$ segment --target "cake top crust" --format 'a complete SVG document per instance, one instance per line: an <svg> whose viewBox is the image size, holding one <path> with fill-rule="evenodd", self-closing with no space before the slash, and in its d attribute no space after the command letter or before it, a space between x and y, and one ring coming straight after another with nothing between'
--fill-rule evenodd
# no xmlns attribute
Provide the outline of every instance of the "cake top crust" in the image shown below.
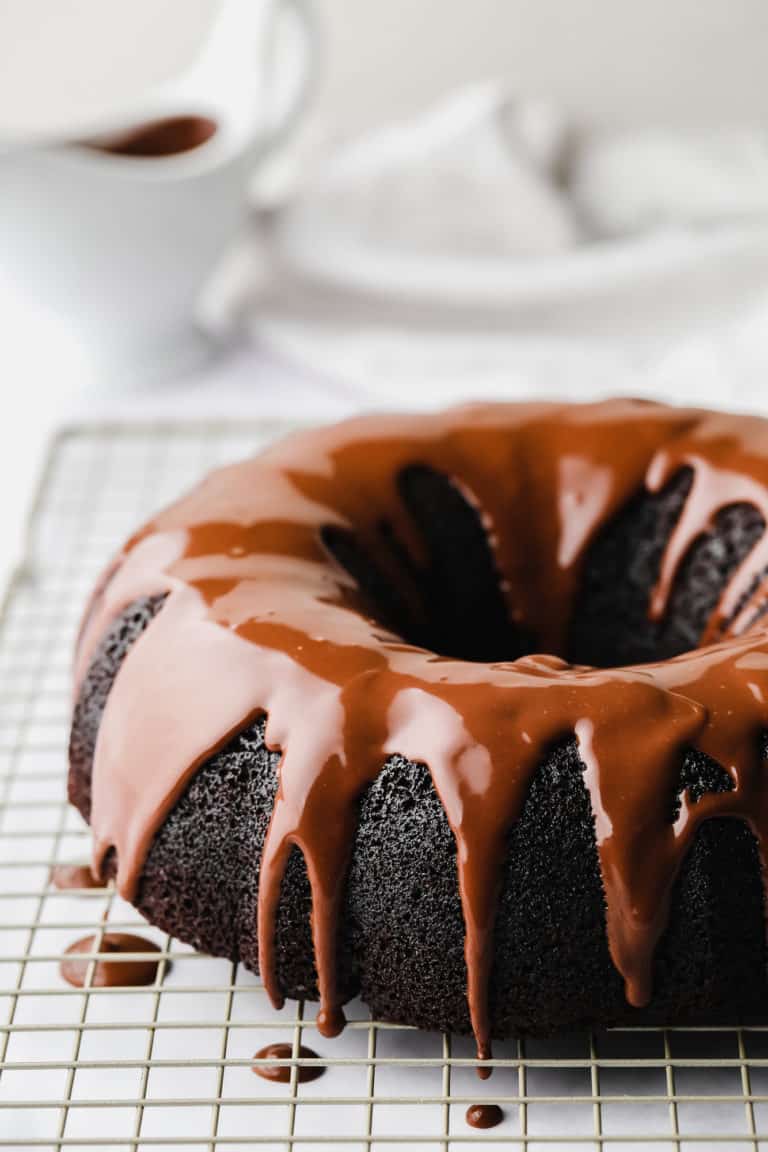
<svg viewBox="0 0 768 1152"><path fill-rule="evenodd" d="M112 847L117 851L119 891L133 898L153 836L198 767L259 715L267 715L267 745L281 751L278 790L261 863L258 916L261 979L275 1004L283 1002L274 972L274 926L283 873L293 845L305 856L313 900L312 930L321 1002L317 1026L330 1036L344 1025L335 977L337 923L360 795L394 752L427 766L455 838L465 934L468 1002L480 1058L491 1056L487 997L497 893L507 831L522 809L533 774L553 744L576 735L595 822L610 951L633 1006L649 1002L654 948L664 928L674 879L702 821L718 816L739 817L751 827L766 861L768 806L758 739L768 725L768 636L758 609L768 562L767 533L732 575L697 649L663 662L605 670L569 664L560 658L586 552L597 532L641 489L657 492L684 467L694 474L682 512L666 547L648 615L663 617L683 557L725 506L753 504L768 523L768 421L617 399L590 405L482 404L430 415L366 417L288 437L255 459L219 470L133 536L99 582L81 628L74 678L81 683L107 625L138 597L168 594L162 609L124 659L104 709L94 757L92 815L95 873ZM423 545L398 494L397 476L415 464L444 474L479 511L511 621L535 637L540 652L509 662L475 663L431 653L383 625L325 543L329 529L355 533L416 619L419 611L406 571L424 564ZM684 793L674 821L669 808L685 751L692 746L714 758L730 776L733 789L693 799ZM396 563L379 529L384 522L409 564Z"/></svg>

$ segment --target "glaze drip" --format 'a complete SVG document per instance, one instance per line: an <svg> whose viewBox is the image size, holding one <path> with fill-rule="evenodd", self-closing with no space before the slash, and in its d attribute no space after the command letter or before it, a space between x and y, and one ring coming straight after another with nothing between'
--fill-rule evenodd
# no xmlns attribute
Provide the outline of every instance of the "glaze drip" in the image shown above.
<svg viewBox="0 0 768 1152"><path fill-rule="evenodd" d="M106 881L93 875L93 870L86 865L66 864L59 864L52 869L50 875L50 883L60 890L86 890L106 887Z"/></svg>
<svg viewBox="0 0 768 1152"><path fill-rule="evenodd" d="M59 967L61 976L74 987L85 987L88 983L88 974L93 964L90 982L90 987L125 987L149 985L156 981L160 961L154 956L161 951L155 943L139 935L119 932L106 932L100 939L94 936L81 938L67 948ZM94 961L93 956L97 951L104 957ZM136 953L134 958L119 959Z"/></svg>
<svg viewBox="0 0 768 1152"><path fill-rule="evenodd" d="M503 1121L503 1112L497 1104L475 1104L469 1106L466 1111L465 1117L467 1124L471 1127L483 1130L498 1126Z"/></svg>
<svg viewBox="0 0 768 1152"><path fill-rule="evenodd" d="M253 1072L262 1078L275 1083L289 1084L291 1080L292 1065L286 1063L257 1063L252 1066ZM258 1061L287 1061L293 1059L293 1046L289 1043L280 1042L266 1045L255 1054L254 1059ZM299 1084L313 1081L321 1076L325 1070L324 1066L317 1064L296 1064L296 1082ZM298 1051L299 1058L304 1060L311 1059L318 1060L317 1053L311 1049L302 1045Z"/></svg>
<svg viewBox="0 0 768 1152"><path fill-rule="evenodd" d="M274 964L274 927L283 873L294 844L304 855L312 893L312 930L320 996L319 1029L334 1036L345 1022L336 986L337 923L360 795L394 752L427 766L456 841L471 1021L482 1060L491 1054L487 991L493 953L493 928L506 833L521 812L533 774L552 745L575 734L594 815L611 955L633 1006L649 1002L654 949L665 926L673 880L703 820L729 814L750 824L765 861L768 824L758 737L768 725L768 636L762 627L743 628L768 563L768 544L763 536L729 582L705 635L719 641L664 662L612 669L579 667L560 660L587 550L598 530L644 487L657 492L684 467L694 479L666 551L648 615L662 615L682 559L724 506L752 503L768 523L768 423L624 400L591 405L482 405L429 416L366 418L289 438L253 461L220 470L133 537L89 607L78 650L76 681L80 683L107 625L136 598L167 593L165 605L123 660L102 716L93 768L94 868L99 873L109 848L117 849L119 892L133 899L153 836L197 768L259 714L266 714L266 744L281 751L278 789L261 863L258 917L259 963L264 984L275 1005L283 1002ZM397 478L416 465L448 477L479 509L510 619L548 654L485 664L445 657L415 645L371 616L365 595L327 547L328 533L352 534L417 615L407 573L425 567L424 545L401 499ZM669 810L685 751L694 746L726 769L734 788L693 801L684 793L674 823ZM386 523L406 562L395 565L380 527Z"/></svg>

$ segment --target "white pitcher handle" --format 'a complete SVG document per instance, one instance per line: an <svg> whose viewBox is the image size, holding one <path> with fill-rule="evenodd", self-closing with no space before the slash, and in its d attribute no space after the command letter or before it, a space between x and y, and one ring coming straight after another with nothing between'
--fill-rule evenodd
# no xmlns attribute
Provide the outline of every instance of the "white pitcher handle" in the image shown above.
<svg viewBox="0 0 768 1152"><path fill-rule="evenodd" d="M272 152L290 135L307 107L317 76L317 21L313 0L274 0L269 14L265 44L264 72L271 123L264 144L265 152ZM302 40L301 66L291 91L281 98L276 92L279 73L278 46L281 30L281 23L289 12L294 18L293 22ZM283 107L275 107L279 99Z"/></svg>

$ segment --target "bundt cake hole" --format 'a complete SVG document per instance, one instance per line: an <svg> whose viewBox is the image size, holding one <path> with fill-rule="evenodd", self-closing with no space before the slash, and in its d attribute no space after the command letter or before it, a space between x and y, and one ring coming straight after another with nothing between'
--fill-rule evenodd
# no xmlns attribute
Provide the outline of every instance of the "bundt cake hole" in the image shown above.
<svg viewBox="0 0 768 1152"><path fill-rule="evenodd" d="M365 609L384 627L420 646L427 646L429 638L423 630L423 623L399 587L382 569L377 561L353 531L334 525L326 525L321 531L321 538L327 550L353 579L363 600Z"/></svg>
<svg viewBox="0 0 768 1152"><path fill-rule="evenodd" d="M327 550L354 579L371 616L409 642L449 657L478 662L508 661L541 650L534 636L510 622L492 550L478 509L458 484L425 465L415 463L400 471L396 481L400 498L423 543L426 562L417 568L389 521L379 520L365 536L330 525L321 533ZM648 605L660 572L663 554L691 488L693 472L685 467L659 493L639 492L601 529L587 552L564 651L555 653L574 663L606 668L663 660L696 648L730 576L755 545L765 529L764 519L752 505L729 505L718 514L710 530L696 540L681 564L663 620L651 620ZM768 602L758 611L768 613Z"/></svg>
<svg viewBox="0 0 768 1152"><path fill-rule="evenodd" d="M732 623L750 603L768 578L768 568L764 568L754 574L746 590L738 600L729 618L725 623L725 627ZM768 599L764 598L752 604L752 615L746 622L745 630L749 630L757 624L768 612Z"/></svg>
<svg viewBox="0 0 768 1152"><path fill-rule="evenodd" d="M641 492L601 529L587 553L568 644L568 659L594 666L608 667L664 660L698 647L705 629L732 574L754 547L766 529L763 518L751 504L730 505L719 512L711 528L695 541L683 560L673 586L664 618L656 622L649 617L649 596L659 577L664 550L680 516L692 482L692 470L683 468L659 493Z"/></svg>
<svg viewBox="0 0 768 1152"><path fill-rule="evenodd" d="M477 510L455 483L432 468L415 463L401 471L396 479L399 496L422 540L427 563L417 568L389 521L380 518L363 543L363 534L328 524L321 533L326 549L355 581L371 616L409 642L444 656L485 663L515 659L535 649L531 638L510 622L491 548Z"/></svg>
<svg viewBox="0 0 768 1152"><path fill-rule="evenodd" d="M420 464L414 464L399 472L397 483L400 498L424 543L427 562L420 575L420 591L427 618L430 647L440 654L478 662L513 660L531 650L532 637L523 633L510 621L493 553L478 509L455 482L433 469Z"/></svg>

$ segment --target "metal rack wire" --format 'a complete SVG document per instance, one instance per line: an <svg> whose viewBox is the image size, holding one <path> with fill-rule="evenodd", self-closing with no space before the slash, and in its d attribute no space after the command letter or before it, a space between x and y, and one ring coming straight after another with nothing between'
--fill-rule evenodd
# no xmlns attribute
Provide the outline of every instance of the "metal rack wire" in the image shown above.
<svg viewBox="0 0 768 1152"><path fill-rule="evenodd" d="M619 1031L497 1046L495 1075L485 1083L475 1077L471 1046L466 1039L422 1033L370 1019L362 1004L350 1005L348 1030L335 1041L324 1041L314 1029L314 1005L295 1005L278 1014L271 1009L257 978L237 965L200 955L145 924L112 890L60 891L49 884L53 864L88 859L88 832L64 800L70 653L81 606L99 567L136 523L215 464L253 452L280 430L266 425L145 426L76 428L66 431L53 445L30 529L27 563L11 585L0 623L0 1149L202 1149L457 1148L472 1143L507 1149L768 1149L768 1027ZM82 935L94 935L98 946L105 930L137 930L162 948L156 981L148 988L106 989L92 986L93 961L83 989L71 988L57 973L63 949ZM270 1084L251 1072L256 1049L274 1039L292 1043L290 1083ZM505 1112L502 1125L484 1134L471 1130L463 1118L469 1103L497 1101ZM299 1083L300 1045L315 1049L326 1073L314 1082Z"/></svg>

